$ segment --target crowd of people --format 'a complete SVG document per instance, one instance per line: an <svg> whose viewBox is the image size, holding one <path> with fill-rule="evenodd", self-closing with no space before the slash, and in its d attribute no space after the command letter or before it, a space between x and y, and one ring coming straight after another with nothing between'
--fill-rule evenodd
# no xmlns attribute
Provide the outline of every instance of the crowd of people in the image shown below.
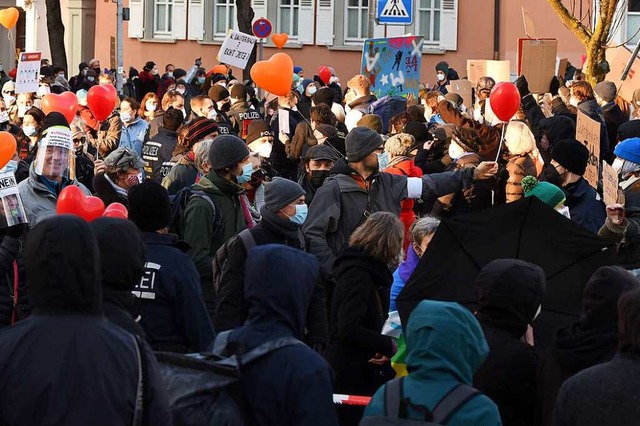
<svg viewBox="0 0 640 426"><path fill-rule="evenodd" d="M390 119L370 107L377 101L369 75L354 75L343 84L332 67L330 75L295 66L290 93L262 96L253 82L235 79L231 67L219 63L207 71L200 58L184 70L168 63L161 74L156 63L147 61L140 72L130 67L118 104L106 120L97 121L87 103L87 91L95 85L115 85L114 73L95 59L79 64L78 74L68 79L63 68L44 65L39 93L17 93L14 81L1 70L0 130L14 134L18 149L0 173L14 173L18 191L10 196L13 216L0 231L0 326L0 416L4 424L172 425L171 402L154 352L210 353L224 334L227 353L241 355L277 339L290 338L305 344L285 346L242 368L241 387L251 423L261 425L374 425L400 418L451 425L632 425L640 414L635 376L640 374L640 112L640 89L629 104L619 97L614 83L605 80L592 87L577 69L553 78L547 94L531 94L525 75L515 81L521 100L520 109L508 123L496 119L489 96L496 82L488 75L477 82L470 105L446 87L459 74L444 61L435 66L434 85L425 84ZM532 197L614 246L619 264L598 269L584 287L582 315L569 327L557 329L550 347L535 346L532 325L543 304L547 279L541 267L518 259L497 259L484 266L476 281L477 310L473 312L454 302L423 300L412 312L399 337L382 332L397 310L396 301L418 264L434 253L428 249L442 222ZM602 183L595 188L584 178L591 153L576 137L576 114L582 113L601 124L600 155L619 175L621 198L607 207L602 200ZM109 205L120 203L127 208L128 220L104 217L88 223L76 217L56 214L59 196L71 185ZM45 93L75 92L79 107L71 123L59 112L44 113L39 105ZM333 405L332 393L372 397L368 406Z"/></svg>

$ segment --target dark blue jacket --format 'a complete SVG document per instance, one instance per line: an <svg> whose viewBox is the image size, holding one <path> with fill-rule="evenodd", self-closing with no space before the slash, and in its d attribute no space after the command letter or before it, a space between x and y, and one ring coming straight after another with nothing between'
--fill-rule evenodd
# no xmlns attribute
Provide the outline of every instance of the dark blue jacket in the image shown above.
<svg viewBox="0 0 640 426"><path fill-rule="evenodd" d="M141 323L154 349L175 352L197 352L206 350L215 338L214 330L205 307L200 284L200 277L191 260L180 250L176 235L144 232L143 237L146 247L146 257L145 272L140 282L134 289L133 293L141 299Z"/></svg>
<svg viewBox="0 0 640 426"><path fill-rule="evenodd" d="M229 346L248 351L266 342L283 337L302 338L307 316L307 310L319 275L319 263L313 256L291 247L270 244L256 247L250 250L246 265L244 290L249 309L248 319L243 326L234 330L229 339ZM304 345L296 345L282 348L242 368L241 384L255 419L254 424L264 426L333 426L338 424L332 399L332 374L329 366L316 352Z"/></svg>
<svg viewBox="0 0 640 426"><path fill-rule="evenodd" d="M595 190L584 178L580 178L577 182L564 188L566 196L566 204L569 208L571 219L580 224L595 234L597 234L599 230L605 222L606 216L605 206L601 198Z"/></svg>

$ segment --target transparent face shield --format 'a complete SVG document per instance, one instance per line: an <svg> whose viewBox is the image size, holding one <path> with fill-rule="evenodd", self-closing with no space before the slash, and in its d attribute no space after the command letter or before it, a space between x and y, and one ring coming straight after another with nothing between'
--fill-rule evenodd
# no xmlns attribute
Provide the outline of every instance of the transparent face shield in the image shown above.
<svg viewBox="0 0 640 426"><path fill-rule="evenodd" d="M50 180L57 180L61 178L66 178L70 180L75 180L75 153L73 147L72 133L69 128L62 126L55 126L47 129L46 133L39 143L38 150L34 165L36 174L43 176Z"/></svg>
<svg viewBox="0 0 640 426"><path fill-rule="evenodd" d="M0 228L4 228L28 222L28 221L20 195L17 187L17 183L14 174L10 172L8 173L0 173L0 211Z"/></svg>

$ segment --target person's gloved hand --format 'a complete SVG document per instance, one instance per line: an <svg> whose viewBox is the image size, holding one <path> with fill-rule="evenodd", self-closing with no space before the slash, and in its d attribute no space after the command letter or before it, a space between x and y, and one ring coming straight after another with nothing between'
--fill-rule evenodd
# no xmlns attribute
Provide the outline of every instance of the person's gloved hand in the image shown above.
<svg viewBox="0 0 640 426"><path fill-rule="evenodd" d="M196 59L195 60L195 65L199 67L201 66L202 62L201 57L200 57Z"/></svg>
<svg viewBox="0 0 640 426"><path fill-rule="evenodd" d="M525 97L530 94L530 92L526 78L523 74L516 79L515 84L520 94L521 98L521 99Z"/></svg>
<svg viewBox="0 0 640 426"><path fill-rule="evenodd" d="M552 96L554 96L558 95L558 91L560 87L560 82L557 76L554 76L550 84L549 92L550 92Z"/></svg>
<svg viewBox="0 0 640 426"><path fill-rule="evenodd" d="M22 223L7 228L5 232L5 236L6 235L13 238L18 239L25 233L28 228L27 224Z"/></svg>

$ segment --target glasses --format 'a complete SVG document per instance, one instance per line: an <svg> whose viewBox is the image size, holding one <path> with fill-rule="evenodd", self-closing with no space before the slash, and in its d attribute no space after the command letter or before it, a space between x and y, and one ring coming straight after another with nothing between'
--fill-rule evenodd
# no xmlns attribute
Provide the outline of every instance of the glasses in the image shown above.
<svg viewBox="0 0 640 426"><path fill-rule="evenodd" d="M5 95L15 95L15 92L13 91L3 91L2 94Z"/></svg>
<svg viewBox="0 0 640 426"><path fill-rule="evenodd" d="M81 138L74 138L73 141L74 144L84 144L85 140L85 138L83 137Z"/></svg>

